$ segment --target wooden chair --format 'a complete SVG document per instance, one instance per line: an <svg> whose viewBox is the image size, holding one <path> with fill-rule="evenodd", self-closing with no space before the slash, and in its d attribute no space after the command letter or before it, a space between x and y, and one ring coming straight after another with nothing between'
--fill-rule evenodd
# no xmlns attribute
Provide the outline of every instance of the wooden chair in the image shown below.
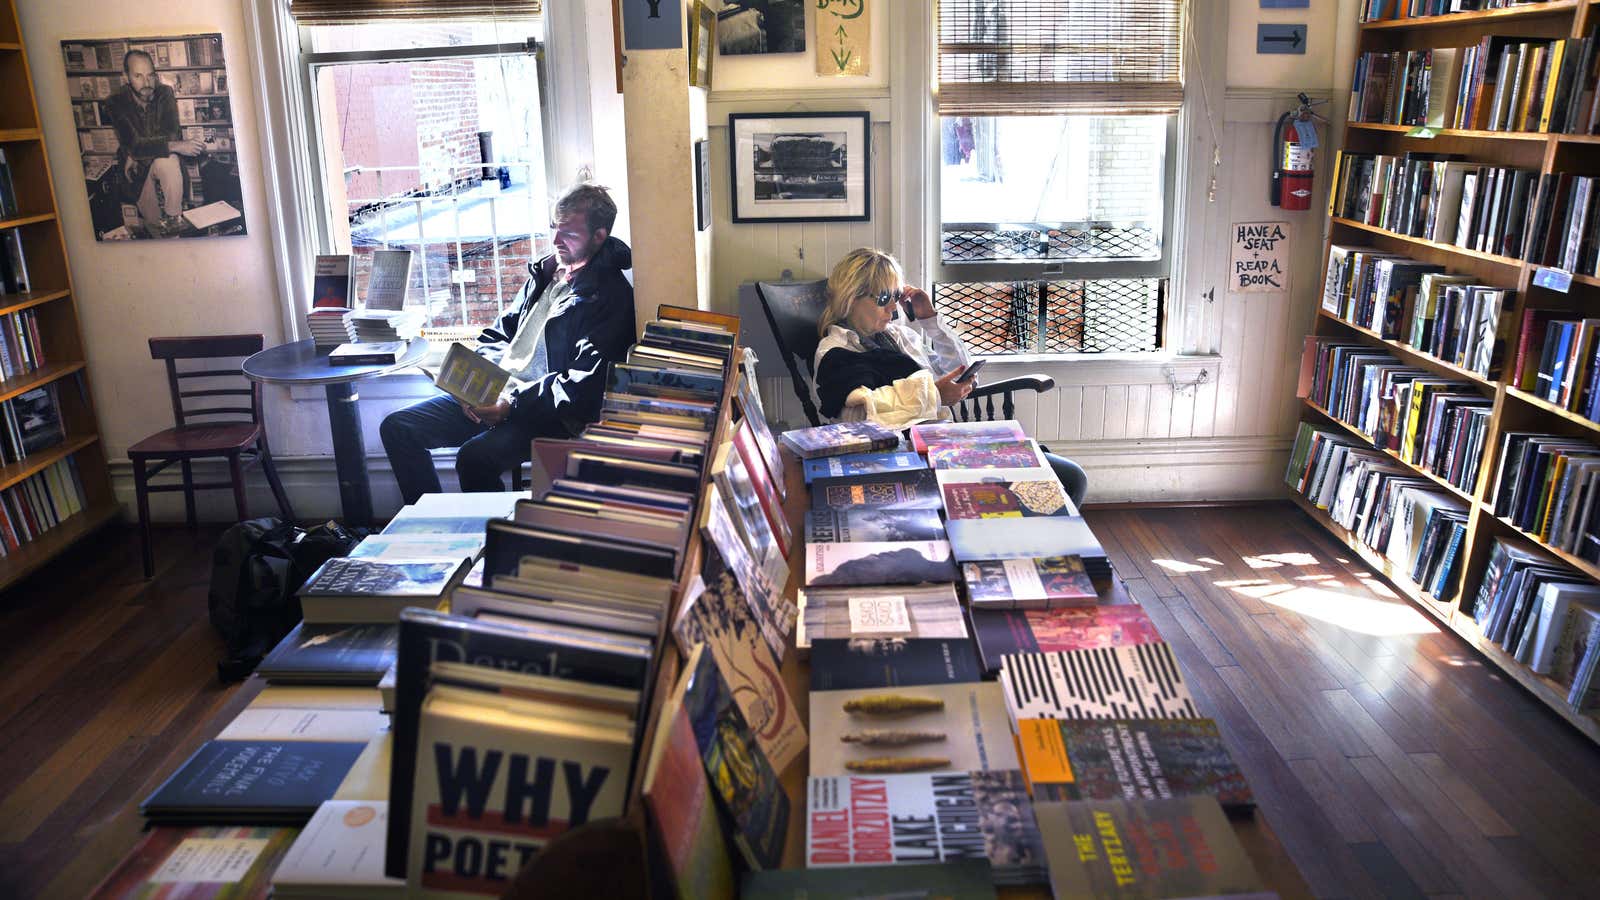
<svg viewBox="0 0 1600 900"><path fill-rule="evenodd" d="M765 318L791 378L792 387L812 427L824 424L813 401L814 355L820 340L817 324L826 304L826 280L800 282L757 282L755 288ZM953 417L960 421L987 421L1015 418L1015 394L1028 391L1043 393L1054 389L1054 380L1048 376L1033 373L981 384L964 400L952 406ZM999 411L995 405L995 397L1001 398Z"/></svg>
<svg viewBox="0 0 1600 900"><path fill-rule="evenodd" d="M148 494L157 492L184 491L186 522L191 529L196 526L195 490L232 487L239 520L249 519L243 481L244 465L259 463L285 520L294 520L292 508L271 459L261 413L260 385L243 376L242 359L263 349L263 337L259 333L185 337L158 337L149 339L152 358L165 361L175 426L144 438L127 450L133 468L145 578L155 573L149 518ZM192 460L213 457L228 459L230 482L194 483ZM150 485L148 481L176 461L181 466L181 484ZM234 358L235 364L178 370L179 360L212 360ZM199 399L248 397L248 406L231 399Z"/></svg>

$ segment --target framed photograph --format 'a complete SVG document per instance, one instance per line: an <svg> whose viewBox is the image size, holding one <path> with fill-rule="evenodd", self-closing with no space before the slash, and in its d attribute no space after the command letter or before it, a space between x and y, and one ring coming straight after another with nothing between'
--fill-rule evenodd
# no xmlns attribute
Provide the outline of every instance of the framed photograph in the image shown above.
<svg viewBox="0 0 1600 900"><path fill-rule="evenodd" d="M696 201L696 224L698 232L706 230L710 224L710 177L709 144L708 140L703 139L695 142L693 146L694 150Z"/></svg>
<svg viewBox="0 0 1600 900"><path fill-rule="evenodd" d="M690 21L689 62L689 85L710 89L711 84L716 15L702 0L696 0L692 8Z"/></svg>
<svg viewBox="0 0 1600 900"><path fill-rule="evenodd" d="M729 123L733 223L864 221L870 220L870 121L868 112L816 112L806 113L730 114Z"/></svg>
<svg viewBox="0 0 1600 900"><path fill-rule="evenodd" d="M802 0L724 0L718 13L718 49L722 55L737 55L803 52L806 48L805 10Z"/></svg>
<svg viewBox="0 0 1600 900"><path fill-rule="evenodd" d="M207 237L247 233L228 80L220 32L85 40L72 38L61 42L70 103L77 130L93 228L98 241Z"/></svg>

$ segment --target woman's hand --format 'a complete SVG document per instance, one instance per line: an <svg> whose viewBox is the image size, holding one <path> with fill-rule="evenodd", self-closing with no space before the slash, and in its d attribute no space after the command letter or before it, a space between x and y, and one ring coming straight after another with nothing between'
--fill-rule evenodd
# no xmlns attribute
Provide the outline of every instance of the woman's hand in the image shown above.
<svg viewBox="0 0 1600 900"><path fill-rule="evenodd" d="M965 371L966 367L960 367L935 380L935 385L939 393L942 405L952 405L967 397L972 391L975 385L973 381L961 382L957 381Z"/></svg>
<svg viewBox="0 0 1600 900"><path fill-rule="evenodd" d="M922 289L907 285L903 287L902 307L909 320L933 319L936 314L931 297Z"/></svg>

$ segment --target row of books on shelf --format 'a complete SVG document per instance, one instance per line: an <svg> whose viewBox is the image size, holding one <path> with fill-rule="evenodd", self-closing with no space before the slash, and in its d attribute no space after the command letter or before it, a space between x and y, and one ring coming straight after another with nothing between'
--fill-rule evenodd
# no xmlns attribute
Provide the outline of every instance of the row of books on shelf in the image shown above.
<svg viewBox="0 0 1600 900"><path fill-rule="evenodd" d="M58 461L0 493L0 555L10 555L71 516L83 510L87 504L75 459L70 457Z"/></svg>
<svg viewBox="0 0 1600 900"><path fill-rule="evenodd" d="M222 71L189 70L185 71L157 71L158 81L172 89L177 97L206 97L216 94L228 94L226 73ZM103 76L72 76L67 79L69 94L75 101L101 101L110 99L124 83L120 77ZM84 104L89 108L93 109L94 104ZM97 122L93 124L109 124L109 122ZM120 62L116 68L121 68Z"/></svg>
<svg viewBox="0 0 1600 900"><path fill-rule="evenodd" d="M0 316L0 370L7 379L30 373L44 366L47 362L38 323L38 313L36 309L29 309Z"/></svg>
<svg viewBox="0 0 1600 900"><path fill-rule="evenodd" d="M1600 585L1543 553L1525 550L1496 538L1470 611L1485 640L1492 641L1533 673L1547 678L1564 693L1571 708L1578 711L1595 708L1597 696L1594 674L1600 659Z"/></svg>
<svg viewBox="0 0 1600 900"><path fill-rule="evenodd" d="M1596 504L1596 493L1600 491L1600 447L1591 441L1550 434L1510 431L1502 435L1493 491L1489 498L1494 515L1504 519L1548 545L1600 566L1600 511Z"/></svg>
<svg viewBox="0 0 1600 900"><path fill-rule="evenodd" d="M1594 38L1546 39L1491 35L1472 46L1365 52L1357 58L1348 113L1350 122L1410 125L1457 129L1518 132L1593 133L1596 111Z"/></svg>
<svg viewBox="0 0 1600 900"><path fill-rule="evenodd" d="M1467 503L1399 464L1390 457L1339 432L1301 422L1285 478L1290 487L1371 550L1392 563L1391 573L1409 580L1423 592L1443 601L1454 596L1462 574L1469 512Z"/></svg>
<svg viewBox="0 0 1600 900"><path fill-rule="evenodd" d="M1549 0L1363 0L1358 18L1362 22L1372 22L1443 15L1465 12L1480 11L1535 5Z"/></svg>
<svg viewBox="0 0 1600 900"><path fill-rule="evenodd" d="M65 438L65 430L60 411L56 384L44 386L0 402L0 420L3 424L3 431L0 435L0 463L17 463L35 453L61 443Z"/></svg>
<svg viewBox="0 0 1600 900"><path fill-rule="evenodd" d="M1583 274L1594 274L1598 262L1595 177L1486 165L1437 154L1408 153L1400 157L1377 154L1341 153L1337 158L1329 214L1406 235Z"/></svg>
<svg viewBox="0 0 1600 900"><path fill-rule="evenodd" d="M1474 383L1438 375L1424 368L1407 365L1385 351L1366 344L1323 338L1308 338L1302 363L1300 393L1369 439L1378 451L1389 451L1400 460L1435 475L1469 495L1475 491L1493 403Z"/></svg>
<svg viewBox="0 0 1600 900"><path fill-rule="evenodd" d="M156 70L197 66L224 66L221 35L199 35L191 37L154 40L121 40L66 42L62 44L65 69L68 73L91 71L117 72L122 69L125 55L131 50L138 50L150 54Z"/></svg>

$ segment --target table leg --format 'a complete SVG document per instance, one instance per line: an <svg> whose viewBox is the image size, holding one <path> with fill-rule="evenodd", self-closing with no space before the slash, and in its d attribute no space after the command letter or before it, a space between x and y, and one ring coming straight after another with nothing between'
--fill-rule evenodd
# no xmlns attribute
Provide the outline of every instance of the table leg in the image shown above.
<svg viewBox="0 0 1600 900"><path fill-rule="evenodd" d="M362 434L358 403L359 396L351 382L325 385L344 522L351 525L366 527L372 525L373 515L370 484L368 476L364 438Z"/></svg>

